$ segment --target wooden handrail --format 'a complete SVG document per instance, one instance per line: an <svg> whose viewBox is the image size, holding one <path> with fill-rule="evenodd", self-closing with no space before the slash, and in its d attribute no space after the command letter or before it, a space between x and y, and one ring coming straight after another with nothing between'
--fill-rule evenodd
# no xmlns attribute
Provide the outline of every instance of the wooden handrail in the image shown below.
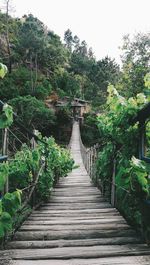
<svg viewBox="0 0 150 265"><path fill-rule="evenodd" d="M30 192L27 198L23 204L22 204L21 208L19 208L17 212L21 212L27 205L29 203L34 192L37 184L38 184L39 177L42 171L45 166L45 163L43 163L40 168L39 172L38 172L36 177L34 183L30 185L31 186L26 188L31 188ZM23 190L25 190L24 188Z"/></svg>

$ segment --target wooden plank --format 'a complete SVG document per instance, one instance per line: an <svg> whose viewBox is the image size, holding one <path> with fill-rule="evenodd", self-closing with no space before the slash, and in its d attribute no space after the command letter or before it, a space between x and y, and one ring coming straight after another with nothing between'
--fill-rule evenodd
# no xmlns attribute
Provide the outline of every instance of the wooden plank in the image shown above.
<svg viewBox="0 0 150 265"><path fill-rule="evenodd" d="M150 261L150 256L136 256L138 257L132 256L128 256L130 257L109 257L105 258L89 259L80 259L62 260L35 260L37 261L31 260L17 260L13 262L14 263L9 265L128 265L148 265L150 264L149 259ZM5 265L4 263L3 265Z"/></svg>
<svg viewBox="0 0 150 265"><path fill-rule="evenodd" d="M94 202L90 201L92 202L86 202L86 200L83 204L82 200L81 202L74 202L76 201L68 202L70 201L66 202L50 202L46 204L44 204L40 207L43 208L47 207L51 208L53 205L54 207L61 206L71 206L75 205L77 208L77 206L81 207L79 206L84 206L84 204L87 209L88 207L90 208L92 206L94 210L94 206L96 207L100 206L101 209L104 206L105 209L107 205L108 208L112 208L112 207L109 202L103 199L100 201Z"/></svg>
<svg viewBox="0 0 150 265"><path fill-rule="evenodd" d="M49 220L45 220L44 217L42 221L41 221L36 218L36 219L32 221L28 220L23 223L23 225L54 225L65 225L63 226L75 224L77 225L84 224L84 225L87 224L93 225L98 224L102 224L117 223L121 223L126 224L126 221L120 216L119 218L107 219L106 218L100 219L93 219L83 220L85 219L79 220L68 220L68 218L64 219L65 218L57 219L52 221L51 219Z"/></svg>
<svg viewBox="0 0 150 265"><path fill-rule="evenodd" d="M73 230L55 231L54 233L51 231L33 231L35 232L29 231L24 232L18 231L14 236L14 240L50 240L69 239L78 239L97 238L101 238L120 237L127 237L136 236L136 232L133 230L126 227L127 228L117 229L111 229L103 230L105 229L99 230L83 230L71 231Z"/></svg>
<svg viewBox="0 0 150 265"><path fill-rule="evenodd" d="M37 214L44 214L42 213L47 214L45 213L54 214L52 213L57 214L73 215L71 216L76 215L80 216L78 215L83 214L91 214L89 215L99 214L99 215L108 212L106 213L110 213L117 212L117 209L116 212L114 208L107 208L91 209L65 209L67 210L63 209L59 210L60 209L54 209L48 210L40 208L42 209L34 211L33 211L32 215Z"/></svg>
<svg viewBox="0 0 150 265"><path fill-rule="evenodd" d="M114 219L114 218L118 219L122 219L123 217L117 213L110 213L100 214L96 214L90 215L92 214L69 215L66 216L65 213L60 213L62 214L46 214L40 215L42 214L36 214L32 215L32 214L28 217L27 221L42 220L56 220L56 222L59 218L60 222L62 220L91 220L100 219L98 220L105 219Z"/></svg>
<svg viewBox="0 0 150 265"><path fill-rule="evenodd" d="M57 189L61 188L59 189L67 189L68 191L74 189L80 190L84 189L85 191L85 188L88 192L88 190L91 191L95 189L94 185L93 187L90 183L86 184L78 184L74 185L70 184L66 184L62 185L63 184L56 186Z"/></svg>
<svg viewBox="0 0 150 265"><path fill-rule="evenodd" d="M74 203L72 204L83 203L96 203L107 202L107 200L106 199L101 197L102 198L83 198L85 197L79 198L70 198L70 197L66 199L65 199L62 197L58 198L58 196L56 200L56 198L52 198L49 202L46 203L41 205L42 206L54 204L63 204L70 203L68 204Z"/></svg>
<svg viewBox="0 0 150 265"><path fill-rule="evenodd" d="M72 199L76 200L77 199L85 200L83 199L90 199L103 198L103 197L99 192L97 195L97 192L94 196L94 194L89 194L89 195L88 197L86 193L82 194L84 193L80 194L82 193L78 194L78 193L73 194L65 193L61 192L63 193L58 194L60 193L53 193L48 201L49 202L51 202L52 199L60 200L61 198L65 200L65 199L67 200Z"/></svg>
<svg viewBox="0 0 150 265"><path fill-rule="evenodd" d="M33 248L31 249L38 248L51 248L62 247L87 246L106 245L118 245L133 244L140 243L141 241L141 239L136 237L117 237L113 238L105 238L105 241L103 238L91 239L70 240L56 240L38 241L17 241L9 242L7 245L7 249L28 249Z"/></svg>
<svg viewBox="0 0 150 265"><path fill-rule="evenodd" d="M102 224L81 224L77 225L69 224L67 226L59 224L57 225L22 225L19 231L69 231L67 230L76 231L93 230L93 231L98 230L98 231L101 229L105 230L114 229L114 230L118 229L129 228L129 225L125 224L117 223L110 223L104 224L104 223Z"/></svg>
<svg viewBox="0 0 150 265"><path fill-rule="evenodd" d="M57 200L51 200L50 202L44 203L40 206L43 207L54 206L75 205L77 206L80 205L78 206L83 205L91 205L89 206L94 205L92 206L96 205L100 205L102 203L108 203L108 201L104 198L99 199L95 198L97 199L87 200L88 199L82 200L84 199L80 200L77 200L77 201L73 199L74 200L69 199L71 200L64 200L63 202L63 198L61 202L61 199Z"/></svg>
<svg viewBox="0 0 150 265"><path fill-rule="evenodd" d="M53 192L50 198L52 198L52 196L56 196L60 197L62 196L63 198L63 196L67 197L71 197L71 195L74 197L83 197L87 195L87 192L85 190L83 191L76 191L73 190L70 192L66 191L68 190L64 191L60 191L62 190ZM89 195L94 196L98 196L102 194L99 192L95 192L92 191L88 192Z"/></svg>
<svg viewBox="0 0 150 265"><path fill-rule="evenodd" d="M91 204L87 203L83 204L72 204L74 203L70 204L69 203L64 205L63 204L57 205L52 204L47 206L43 206L41 209L44 211L45 210L78 210L87 208L88 209L92 209L92 210L96 209L111 208L111 205L108 203L107 203L92 204L91 202Z"/></svg>
<svg viewBox="0 0 150 265"><path fill-rule="evenodd" d="M10 254L8 255L14 259L38 260L41 259L67 259L80 258L84 259L93 258L114 257L121 256L129 256L134 254L134 256L147 255L150 253L149 248L145 245L134 245L130 244L128 245L122 245L124 246L116 245L98 246L78 247L66 247L49 249L17 249L10 251L4 251L4 252ZM3 256L3 251L2 250L2 254Z"/></svg>

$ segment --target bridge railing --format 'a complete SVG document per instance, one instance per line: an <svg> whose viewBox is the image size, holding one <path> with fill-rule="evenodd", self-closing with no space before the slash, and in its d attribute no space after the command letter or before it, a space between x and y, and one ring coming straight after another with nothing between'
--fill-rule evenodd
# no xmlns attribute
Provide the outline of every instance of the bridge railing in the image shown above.
<svg viewBox="0 0 150 265"><path fill-rule="evenodd" d="M98 157L99 152L100 150L100 146L98 143L89 148L86 148L82 142L81 136L80 138L80 147L83 163L88 174L93 181L96 186L101 190L103 196L108 198L113 206L115 206L116 199L115 188L115 181L109 182L104 181L102 182L96 174L96 164ZM115 178L115 165L114 167L113 174L113 178Z"/></svg>
<svg viewBox="0 0 150 265"><path fill-rule="evenodd" d="M26 141L22 141L22 139L20 140L17 135L13 132L12 128L7 128L7 132L6 130L3 131L3 135L5 135L6 143L4 141L2 145L6 147L1 149L6 150L0 158L0 162L5 162L7 161L11 163L15 160L15 156L16 152L20 150L20 146L24 144L26 144L30 150L34 150L35 149L38 142L38 141L34 139L34 137L31 138L29 142L25 135ZM23 200L21 208L19 209L20 213L27 205L30 202L32 206L35 206L37 203L35 199L36 195L36 190L40 174L45 170L45 161L41 156L39 163L39 168L38 172L33 170L32 180L30 181L28 186L24 188L19 188L21 191ZM2 197L6 194L4 193L10 192L12 191L9 178L7 177L6 183L4 189L1 193L1 197ZM24 180L25 179L21 180L24 181ZM37 140L36 136L35 137Z"/></svg>
<svg viewBox="0 0 150 265"><path fill-rule="evenodd" d="M80 149L82 158L84 166L88 173L91 178L94 173L94 168L95 168L94 166L96 161L98 157L99 148L99 144L97 143L91 147L87 148L84 145L81 138L81 136L79 133Z"/></svg>
<svg viewBox="0 0 150 265"><path fill-rule="evenodd" d="M47 200L60 177L64 177L72 170L73 164L73 160L70 156L68 151L56 144L55 140L51 137L42 137L38 131L31 131L23 125L18 116L14 113L12 113L12 109L8 106L9 110L11 109L11 121L10 123L5 114L6 108L2 108L2 113L0 113L1 125L0 134L2 141L0 141L1 156L0 161L3 164L0 164L0 207L2 210L0 214L0 218L6 212L10 213L10 218L13 225L9 228L4 230L1 223L0 228L3 232L3 236L0 239L0 244L12 236L14 232L21 224L31 212L31 210L37 208L42 202ZM2 118L6 116L6 122L4 123Z"/></svg>
<svg viewBox="0 0 150 265"><path fill-rule="evenodd" d="M15 112L14 114L13 112L14 119L13 123L14 124L9 127L0 130L1 139L1 148L0 163L7 162L5 161L11 162L15 161L15 155L17 151L20 151L21 145L26 144L30 150L34 150L39 142L41 142L45 147L45 154L47 147L47 143L40 138L33 132L26 128L21 121L19 121L18 117ZM46 170L46 166L45 159L44 161L42 156L40 159L39 166L39 170L38 172L34 172L33 177L28 186L22 189L20 189L22 193L23 202L21 208L19 209L20 213L27 205L30 201L32 206L35 206L37 203L35 199L36 195L36 190L40 174L42 173L42 171ZM6 193L11 191L11 188L9 184L9 180L8 176L3 190L3 191L0 192L0 197L2 198L5 194ZM4 104L0 99L0 107L4 107Z"/></svg>
<svg viewBox="0 0 150 265"><path fill-rule="evenodd" d="M100 149L100 144L98 144L98 143L93 146L89 148L86 148L83 143L81 137L81 133L80 136L80 148L83 161L83 163L89 175L93 180L95 184L101 191L103 195L104 196L108 198L112 206L117 208L118 206L118 200L117 196L116 189L119 189L127 195L125 196L134 196L130 192L123 187L116 184L115 176L117 175L116 169L117 167L117 162L115 158L113 160L112 174L112 178L111 181L107 179L106 179L102 181L96 174L96 163ZM133 124L135 121L139 121L140 132L139 145L139 157L140 159L145 161L150 164L150 158L146 157L144 153L145 147L145 125L147 117L149 117L150 105L149 103L145 109L144 107L144 112L142 109L141 111L135 119L134 117ZM146 203L150 205L150 201L146 202Z"/></svg>
<svg viewBox="0 0 150 265"><path fill-rule="evenodd" d="M95 184L99 187L104 197L106 197L110 202L112 206L120 210L124 214L125 212L123 208L125 203L130 209L130 205L132 201L132 206L138 209L137 214L135 218L140 218L137 220L141 220L141 224L139 225L141 233L146 240L146 242L150 242L149 223L150 225L150 201L149 196L143 198L140 193L139 195L131 189L126 189L125 186L118 185L116 182L116 177L118 173L117 171L118 165L117 159L115 158L120 150L115 149L115 154L113 155L112 162L110 169L109 179L105 178L106 179L100 179L99 172L96 176L95 164L98 157L98 153L100 150L100 146L96 145L89 148L85 148L80 137L80 145L83 162L88 173L93 180ZM130 123L134 125L137 121L139 124L139 159L144 161L150 164L150 157L148 157L150 152L150 146L146 145L150 143L146 137L146 125L149 129L150 117L150 103L140 110L137 116ZM147 176L149 181L150 176ZM136 206L138 202L138 208ZM131 222L132 218L129 218ZM111 180L110 178L111 175Z"/></svg>

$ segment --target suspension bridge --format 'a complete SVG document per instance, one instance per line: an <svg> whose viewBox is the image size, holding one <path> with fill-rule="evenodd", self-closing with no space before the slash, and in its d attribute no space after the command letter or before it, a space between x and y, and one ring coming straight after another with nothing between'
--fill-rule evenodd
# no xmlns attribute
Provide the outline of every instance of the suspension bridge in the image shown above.
<svg viewBox="0 0 150 265"><path fill-rule="evenodd" d="M80 131L78 122L75 122L73 126L72 135L70 143L70 147L71 153L78 167L71 172L66 178L60 180L54 189L51 197L47 203L41 205L41 207L33 211L32 213L15 234L12 241L8 242L6 250L1 251L0 264L23 265L96 265L100 264L107 265L124 265L128 264L137 265L150 265L150 249L147 245L143 243L140 237L133 228L129 226L125 220L120 214L117 209L112 206L102 195L98 189L92 184L89 176L84 166L81 154L81 150Z"/></svg>

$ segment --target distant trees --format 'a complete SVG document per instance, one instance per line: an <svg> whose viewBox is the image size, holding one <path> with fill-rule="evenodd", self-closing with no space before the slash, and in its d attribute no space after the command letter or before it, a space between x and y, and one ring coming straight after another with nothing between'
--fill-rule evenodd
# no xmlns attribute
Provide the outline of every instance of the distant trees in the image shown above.
<svg viewBox="0 0 150 265"><path fill-rule="evenodd" d="M18 115L19 119L19 121L22 121L25 127L34 130L32 129L37 129L42 132L49 128L52 124L53 126L55 121L55 116L53 111L51 109L45 108L45 103L40 100L39 100L34 97L28 95L28 96L14 98L8 102L13 106L14 110Z"/></svg>
<svg viewBox="0 0 150 265"><path fill-rule="evenodd" d="M139 34L135 35L133 39L131 40L129 35L124 36L124 42L122 48L122 53L123 51L122 57L123 67L119 84L119 88L124 95L133 96L142 91L143 91L144 87L144 77L150 70L150 33L145 34L143 33L137 33Z"/></svg>
<svg viewBox="0 0 150 265"><path fill-rule="evenodd" d="M67 29L64 34L64 44L61 40L60 37L50 30L37 18L31 14L25 15L20 19L11 17L8 12L9 0L7 0L5 13L0 12L0 56L1 62L7 65L9 69L9 73L5 79L0 81L0 98L5 101L13 99L13 105L19 106L19 100L23 100L27 104L34 103L41 108L41 101L45 100L54 91L58 97L70 96L70 98L79 97L90 101L94 108L102 109L106 99L107 87L110 83L116 86L120 93L129 96L133 96L144 89L144 75L149 72L150 34L137 34L133 40L130 40L129 36L124 37L124 43L122 49L122 56L123 66L121 70L119 66L114 60L107 56L97 61L94 55L92 48L88 46L85 40L81 40L78 36L73 34L71 30ZM32 121L37 116L33 110L32 115ZM46 107L43 105L42 110L44 115Z"/></svg>
<svg viewBox="0 0 150 265"><path fill-rule="evenodd" d="M120 71L119 67L114 60L106 56L103 60L96 61L92 48L88 48L86 41L81 41L76 34L74 37L70 29L68 29L64 35L65 46L69 51L71 55L69 63L70 63L70 67L68 69L69 72L76 76L78 76L78 80L80 80L80 93L81 97L89 100L93 100L93 104L98 106L105 102L106 96L107 87L109 83L116 84L119 78Z"/></svg>

